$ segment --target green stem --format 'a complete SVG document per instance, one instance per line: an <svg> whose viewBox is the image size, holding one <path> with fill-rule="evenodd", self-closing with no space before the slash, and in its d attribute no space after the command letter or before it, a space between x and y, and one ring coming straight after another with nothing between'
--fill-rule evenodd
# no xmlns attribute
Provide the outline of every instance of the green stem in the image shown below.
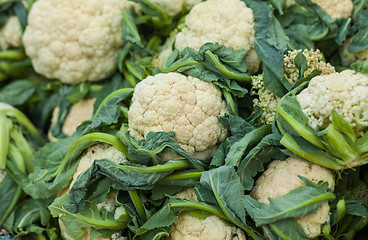
<svg viewBox="0 0 368 240"><path fill-rule="evenodd" d="M125 65L129 72L133 74L133 76L134 76L140 81L144 79L145 77L145 76L141 74L137 71L136 70L132 64L131 61L130 61L126 59L124 61Z"/></svg>
<svg viewBox="0 0 368 240"><path fill-rule="evenodd" d="M190 61L182 62L178 64L172 66L168 68L162 68L162 72L165 73L174 72L178 69L185 66L190 65L200 65L202 64L194 60L192 60Z"/></svg>
<svg viewBox="0 0 368 240"><path fill-rule="evenodd" d="M9 144L9 158L16 166L21 172L26 173L27 173L27 168L22 154L13 144Z"/></svg>
<svg viewBox="0 0 368 240"><path fill-rule="evenodd" d="M12 127L12 122L7 118L5 114L0 112L0 169L3 170L6 168L6 164L8 152L9 140L10 142L9 132Z"/></svg>
<svg viewBox="0 0 368 240"><path fill-rule="evenodd" d="M188 179L192 179L196 178L199 179L203 173L207 172L208 171L203 171L201 172L192 172L180 173L172 174L162 179L160 182L161 183L173 181Z"/></svg>
<svg viewBox="0 0 368 240"><path fill-rule="evenodd" d="M25 138L19 128L13 128L10 132L10 136L11 138L14 142L16 146L20 151L22 154L25 161L27 167L28 173L32 173L34 170L32 159L33 155L34 155L34 151L30 144L29 143Z"/></svg>
<svg viewBox="0 0 368 240"><path fill-rule="evenodd" d="M190 168L192 167L192 164L187 160L177 160L173 161L170 161L164 164L155 166L145 167L135 167L126 165L122 166L120 166L121 168L126 169L137 172L145 172L149 173L156 172L165 172L177 170L181 169Z"/></svg>
<svg viewBox="0 0 368 240"><path fill-rule="evenodd" d="M18 185L13 199L12 199L11 203L8 208L7 210L0 219L0 226L2 226L3 222L6 220L17 204L22 195L23 192L21 187Z"/></svg>
<svg viewBox="0 0 368 240"><path fill-rule="evenodd" d="M234 73L228 70L224 65L220 63L217 57L209 50L208 49L205 53L214 63L219 70L225 75L229 77L231 79L233 79L246 82L247 83L251 83L251 78L248 74L244 74L244 75Z"/></svg>
<svg viewBox="0 0 368 240"><path fill-rule="evenodd" d="M127 147L117 138L116 137L109 134L103 133L89 133L77 139L72 145L67 152L57 170L54 174L51 175L51 177L56 177L59 173L63 172L62 171L71 159L73 159L79 155L83 150L91 146L95 143L97 142L106 143L116 147L125 155L127 156L128 152Z"/></svg>
<svg viewBox="0 0 368 240"><path fill-rule="evenodd" d="M140 199L136 190L130 190L128 192L135 207L139 215L142 220L143 223L147 221L147 218L144 207Z"/></svg>
<svg viewBox="0 0 368 240"><path fill-rule="evenodd" d="M25 58L26 56L23 51L24 50L15 49L17 50L10 50L0 51L0 59L15 60L21 60Z"/></svg>
<svg viewBox="0 0 368 240"><path fill-rule="evenodd" d="M126 68L122 68L122 72L125 78L130 84L133 87L137 86L136 85L136 80L132 74L130 74L129 70L128 72Z"/></svg>
<svg viewBox="0 0 368 240"><path fill-rule="evenodd" d="M237 116L239 116L237 106L235 102L234 101L232 94L228 91L224 89L222 89L222 92L226 102L231 114Z"/></svg>

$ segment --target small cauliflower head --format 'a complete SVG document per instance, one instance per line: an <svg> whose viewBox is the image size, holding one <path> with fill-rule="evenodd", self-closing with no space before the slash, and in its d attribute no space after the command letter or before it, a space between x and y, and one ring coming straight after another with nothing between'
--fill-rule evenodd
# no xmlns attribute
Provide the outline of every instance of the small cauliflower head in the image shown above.
<svg viewBox="0 0 368 240"><path fill-rule="evenodd" d="M156 4L164 10L168 16L173 17L177 15L184 9L184 10L188 10L198 3L202 1L200 0L151 0L151 2Z"/></svg>
<svg viewBox="0 0 368 240"><path fill-rule="evenodd" d="M193 216L188 213L181 213L178 217L178 219L171 227L167 240L245 240L246 238L244 231L236 227L225 224L218 216L212 215L204 219L201 219ZM198 202L196 195L193 188L190 188L186 190L175 195L178 197L187 200Z"/></svg>
<svg viewBox="0 0 368 240"><path fill-rule="evenodd" d="M283 75L288 82L292 85L296 83L298 79L299 75L299 71L295 63L295 59L298 54L302 52L307 61L308 66L304 73L304 76L308 76L313 70L320 70L322 75L327 75L335 72L335 68L330 64L323 61L323 57L319 49L315 50L298 50L290 51L284 55L284 71ZM258 98L253 100L253 105L258 106L263 109L263 113L260 119L260 124L271 124L273 120L276 113L277 104L280 99L272 92L266 89L264 85L264 81L263 74L252 77L252 88L251 95L258 95Z"/></svg>
<svg viewBox="0 0 368 240"><path fill-rule="evenodd" d="M129 111L129 128L131 136L139 140L144 140L146 136L149 132L175 132L175 139L184 150L201 160L209 160L212 156L218 144L222 142L227 136L227 129L219 122L218 118L228 112L226 104L222 97L220 89L213 84L190 76L186 76L179 73L166 73L148 77L136 85ZM166 152L160 157L164 160L170 160L171 156Z"/></svg>
<svg viewBox="0 0 368 240"><path fill-rule="evenodd" d="M73 105L72 106L69 112L64 121L62 128L62 132L67 136L71 136L83 122L92 118L93 114L93 107L96 99L94 98L90 98L92 99L83 99L81 100L77 103ZM58 115L59 113L59 109L60 108L56 107L53 112L51 122L51 126L55 124L56 124ZM51 131L48 132L48 137L50 141L57 141L58 139L52 136Z"/></svg>
<svg viewBox="0 0 368 240"><path fill-rule="evenodd" d="M362 62L366 64L368 64L368 48L365 49L357 52L349 52L348 49L349 46L353 40L353 38L348 38L340 48L339 51L340 56L342 65L344 66L348 66L353 63L356 62Z"/></svg>
<svg viewBox="0 0 368 240"><path fill-rule="evenodd" d="M313 2L317 4L329 15L333 18L346 18L350 16L352 14L354 6L352 0L310 0ZM286 6L295 4L295 0L286 0L285 3Z"/></svg>
<svg viewBox="0 0 368 240"><path fill-rule="evenodd" d="M342 116L347 123L349 123L357 137L363 136L368 128L368 77L366 74L358 73L352 70L345 70L339 73L333 73L328 75L316 76L310 81L309 86L302 91L296 96L302 110L309 120L309 126L315 129L325 129L332 121L331 111L334 110Z"/></svg>
<svg viewBox="0 0 368 240"><path fill-rule="evenodd" d="M298 177L298 175L302 176L316 183L321 182L327 182L329 186L328 188L331 192L334 190L335 184L334 178L331 172L327 169L307 161L296 158L290 157L284 161L275 160L269 165L267 169L257 180L251 192L251 196L255 199L265 204L269 204L270 203L268 198L278 198L299 187L305 185L305 182ZM297 219L297 221L309 238L317 237L321 232L321 226L328 221L330 214L330 208L328 203L324 203L318 209L317 213L308 215Z"/></svg>
<svg viewBox="0 0 368 240"><path fill-rule="evenodd" d="M22 40L21 35L22 37L22 32L21 25L17 16L12 16L8 17L7 21L4 27L0 29L0 50L6 50L12 47L20 47L22 44Z"/></svg>
<svg viewBox="0 0 368 240"><path fill-rule="evenodd" d="M253 12L242 0L209 0L195 5L188 14L185 21L186 27L182 31L177 34L175 45L177 49L182 50L187 47L190 47L196 50L199 50L201 46L208 42L218 43L227 47L231 47L235 50L247 49L248 51L246 56L248 67L247 71L250 73L254 73L258 71L260 62L260 59L256 53L254 46L255 36L254 24L255 22Z"/></svg>
<svg viewBox="0 0 368 240"><path fill-rule="evenodd" d="M91 0L87 2L80 0L37 0L31 8L28 18L28 23L23 36L23 41L26 53L32 60L32 65L36 72L49 78L55 78L61 80L63 83L72 84L88 81L92 82L101 80L111 75L117 68L118 54L123 45L121 38L123 21L121 12L125 9L134 7L134 4L126 0Z"/></svg>
<svg viewBox="0 0 368 240"><path fill-rule="evenodd" d="M68 187L59 192L58 197L68 193L72 187L76 180L78 176L89 168L93 164L94 160L99 159L105 158L110 160L118 164L128 161L125 155L115 147L104 143L100 143L91 147L87 149L83 156L81 157L77 168ZM105 208L106 211L115 213L115 211L117 208L115 197L117 192L113 190L107 197L104 202L97 204L97 209ZM127 238L122 235L122 231L118 231L109 238L98 237L96 240L124 240ZM66 232L65 226L59 217L59 224L62 238L66 240L77 240L69 236ZM89 227L88 228L83 229L83 236L82 240L91 240Z"/></svg>

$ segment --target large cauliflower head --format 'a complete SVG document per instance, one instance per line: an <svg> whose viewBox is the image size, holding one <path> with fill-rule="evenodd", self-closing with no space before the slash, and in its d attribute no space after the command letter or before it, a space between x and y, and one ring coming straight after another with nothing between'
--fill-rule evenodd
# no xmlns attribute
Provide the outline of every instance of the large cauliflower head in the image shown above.
<svg viewBox="0 0 368 240"><path fill-rule="evenodd" d="M346 18L350 16L352 14L354 6L352 0L310 0L313 2L317 4L329 15L333 18ZM285 6L295 4L295 0L286 0L285 2Z"/></svg>
<svg viewBox="0 0 368 240"><path fill-rule="evenodd" d="M309 119L309 125L315 129L323 129L329 125L332 121L331 113L333 109L342 116L350 125L357 136L361 136L368 130L368 76L364 74L356 72L352 70L345 70L339 73L333 73L328 75L316 76L310 81L309 86L297 95L297 99L304 113Z"/></svg>
<svg viewBox="0 0 368 240"><path fill-rule="evenodd" d="M186 47L190 47L194 49L199 50L201 46L208 42L218 43L227 47L231 47L235 50L246 49L248 50L247 54L248 72L253 73L257 72L260 63L260 59L256 53L254 46L255 36L253 11L242 1L238 0L209 0L195 5L188 14L185 21L186 26L176 37L175 47L181 50Z"/></svg>
<svg viewBox="0 0 368 240"><path fill-rule="evenodd" d="M298 50L290 51L284 55L284 71L283 75L288 82L292 85L296 83L299 77L299 71L295 63L295 59L298 54L302 52L307 61L307 67L304 73L304 77L309 75L313 70L320 70L322 75L326 75L335 72L335 68L328 63L323 62L323 57L319 49L315 50ZM280 99L272 92L266 89L264 85L264 81L263 74L252 77L252 88L251 95L255 95L259 96L253 102L254 106L258 106L263 109L263 113L260 119L260 124L271 124L273 120L276 113L277 104Z"/></svg>
<svg viewBox="0 0 368 240"><path fill-rule="evenodd" d="M121 38L122 32L122 11L134 5L127 0L91 0L87 2L80 0L38 0L33 5L28 17L28 23L23 36L23 40L26 53L32 60L32 64L36 72L50 78L60 79L64 83L74 84L86 81L96 81L104 79L113 73L117 67L118 54L123 45Z"/></svg>
<svg viewBox="0 0 368 240"><path fill-rule="evenodd" d="M190 76L186 76L179 73L166 73L148 77L136 85L129 111L129 124L130 134L138 140L144 140L149 131L156 132L162 131L167 132L175 131L175 138L181 147L198 159L203 160L207 160L211 158L218 144L226 138L227 134L226 128L219 122L218 118L228 112L226 104L222 98L222 94L218 87L212 84ZM164 155L163 160L168 160Z"/></svg>
<svg viewBox="0 0 368 240"><path fill-rule="evenodd" d="M298 175L305 177L314 182L317 183L321 181L329 183L329 190L333 192L335 185L334 177L331 172L327 169L312 163L296 158L291 157L283 161L275 160L268 167L268 168L257 180L251 192L251 196L262 203L268 204L270 203L268 198L278 198L299 187L305 185L305 182L300 179ZM308 215L297 219L298 223L303 229L307 236L311 238L318 236L321 231L321 226L329 220L329 211L330 209L328 203L324 203L319 208L317 213Z"/></svg>
<svg viewBox="0 0 368 240"><path fill-rule="evenodd" d="M17 16L10 16L7 20L7 21L4 27L0 29L0 50L5 50L12 47L17 47L21 46L22 43L21 38L22 32L21 25Z"/></svg>
<svg viewBox="0 0 368 240"><path fill-rule="evenodd" d="M178 216L178 220L172 225L170 230L168 240L234 240L245 240L246 238L244 231L234 226L227 225L217 216L213 215L203 219L198 218L193 216L188 213L183 213ZM178 197L187 200L198 202L196 195L193 188L190 188L186 190L175 195Z"/></svg>
<svg viewBox="0 0 368 240"><path fill-rule="evenodd" d="M120 151L116 147L106 144L101 143L90 147L86 151L82 157L80 158L78 166L76 170L68 187L59 192L58 196L61 196L69 192L76 180L78 176L89 168L93 164L94 160L105 158L110 160L118 164L126 162L127 160L126 156ZM103 207L106 211L111 212L115 212L116 208L116 191L112 191L107 197L104 201L96 206L100 209ZM118 231L109 238L98 237L96 240L126 240L126 237L122 237L122 231ZM62 238L66 240L75 240L66 233L65 226L59 217L59 224ZM86 227L83 231L83 240L90 240L90 229Z"/></svg>

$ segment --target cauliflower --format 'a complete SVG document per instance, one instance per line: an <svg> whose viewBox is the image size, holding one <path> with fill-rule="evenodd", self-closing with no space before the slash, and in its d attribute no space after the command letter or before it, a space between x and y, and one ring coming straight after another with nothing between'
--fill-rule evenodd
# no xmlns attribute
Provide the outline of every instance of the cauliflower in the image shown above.
<svg viewBox="0 0 368 240"><path fill-rule="evenodd" d="M11 47L20 47L22 43L21 38L22 32L21 25L17 16L10 16L7 20L7 21L4 27L0 29L0 50L6 50Z"/></svg>
<svg viewBox="0 0 368 240"><path fill-rule="evenodd" d="M330 192L334 191L335 183L334 178L332 174L329 170L301 159L290 157L284 161L275 160L268 167L268 169L260 176L251 192L251 196L262 203L269 204L269 198L277 198L301 186L305 185L305 182L298 177L298 175L305 177L314 182L317 183L321 181L328 182ZM297 221L309 238L317 237L321 232L321 226L328 221L330 208L328 203L323 203L319 208L318 212L304 217L298 218Z"/></svg>
<svg viewBox="0 0 368 240"><path fill-rule="evenodd" d="M160 132L158 131L170 132L174 131L176 140L182 148L195 157L201 160L209 160L212 156L217 147L227 136L227 129L219 122L218 117L223 115L228 112L226 104L222 97L221 90L211 83L206 82L190 76L186 76L179 73L166 73L148 77L136 85L129 111L129 128L131 136L139 140L144 140L146 136L149 132ZM167 152L161 158L167 160L173 157Z"/></svg>
<svg viewBox="0 0 368 240"><path fill-rule="evenodd" d="M248 50L247 54L248 72L253 73L257 72L259 68L260 60L254 48L255 35L254 24L254 18L252 10L246 6L245 2L238 0L209 0L195 5L188 14L185 21L186 26L176 37L175 47L180 50L182 50L186 47L190 47L194 49L199 50L201 46L208 42L218 43L227 47L231 47L235 50L246 49Z"/></svg>
<svg viewBox="0 0 368 240"><path fill-rule="evenodd" d="M314 77L310 82L309 86L297 95L297 99L304 113L309 119L309 126L315 129L323 129L331 123L331 113L333 109L342 116L351 126L356 136L363 136L368 128L368 76L361 73L357 73L352 70L344 70L343 72Z"/></svg>
<svg viewBox="0 0 368 240"><path fill-rule="evenodd" d="M23 40L26 53L32 60L32 64L36 72L50 78L60 79L63 83L74 84L86 81L99 81L111 75L117 69L118 54L123 45L121 38L122 32L122 10L129 8L133 8L134 4L126 0L90 0L87 5L85 1L77 0L68 0L64 1L52 0L37 0L31 8L28 18L28 23L23 36Z"/></svg>
<svg viewBox="0 0 368 240"><path fill-rule="evenodd" d="M260 106L264 111L260 119L260 124L271 124L273 120L276 113L277 104L280 99L275 94L268 90L264 86L264 81L262 73L261 75L255 76L252 77L252 83L253 87L251 93L252 96L258 95L258 98L253 101L254 106ZM304 73L304 77L308 75L315 69L322 71L321 75L326 75L335 72L335 68L331 65L322 61L323 56L318 49L316 50L303 50L303 53L303 54L307 61L308 66ZM289 51L287 55L284 55L284 76L288 82L292 85L298 80L299 75L299 71L295 64L295 59L299 52L301 52L302 50L295 50L293 51Z"/></svg>
<svg viewBox="0 0 368 240"><path fill-rule="evenodd" d="M208 239L215 240L245 240L246 238L245 233L240 229L234 226L230 226L226 224L217 216L213 215L208 217L204 219L200 219L191 215L188 213L183 213L178 216L178 220L172 225L170 230L168 240L204 240ZM198 202L193 187L186 190L177 194L176 196L183 199Z"/></svg>
<svg viewBox="0 0 368 240"><path fill-rule="evenodd" d="M364 49L364 50L356 52L350 52L349 53L348 48L350 44L353 40L353 38L348 38L340 48L339 51L340 56L342 65L344 66L348 66L353 63L356 62L362 62L368 64L368 48Z"/></svg>
<svg viewBox="0 0 368 240"><path fill-rule="evenodd" d="M183 8L185 9L189 9L193 7L196 4L202 1L200 0L151 0L151 1L159 6L165 11L168 16L172 17L177 15L181 12Z"/></svg>
<svg viewBox="0 0 368 240"><path fill-rule="evenodd" d="M346 18L350 16L352 14L354 6L352 0L310 0L313 2L317 4L328 14L333 18ZM286 0L285 3L286 6L290 5L295 4L295 0Z"/></svg>
<svg viewBox="0 0 368 240"><path fill-rule="evenodd" d="M93 164L94 160L99 159L105 158L110 160L118 164L126 162L127 160L126 156L120 151L116 147L101 143L93 146L87 149L84 155L81 157L77 168L68 187L59 192L58 197L68 193L72 187L75 182L77 178L81 173L85 171ZM107 212L113 212L117 209L115 203L116 191L112 191L107 197L104 202L98 204L97 206L100 210L103 206ZM125 240L126 238L122 236L122 232L118 231L111 236L111 238L106 238L100 237L95 240ZM60 218L59 219L59 223L63 239L68 240L75 240L66 233L65 227ZM89 235L90 229L83 229L83 240L90 240L91 238Z"/></svg>
<svg viewBox="0 0 368 240"><path fill-rule="evenodd" d="M73 105L72 106L68 114L65 119L62 127L62 131L66 136L70 136L76 131L77 127L85 121L91 119L93 115L93 107L96 99L94 98L90 98L92 99L83 99L77 103ZM51 126L53 125L57 122L57 118L59 113L59 109L60 108L56 107L53 112L52 118L51 121ZM52 136L51 131L48 132L48 137L50 141L57 141L58 139Z"/></svg>

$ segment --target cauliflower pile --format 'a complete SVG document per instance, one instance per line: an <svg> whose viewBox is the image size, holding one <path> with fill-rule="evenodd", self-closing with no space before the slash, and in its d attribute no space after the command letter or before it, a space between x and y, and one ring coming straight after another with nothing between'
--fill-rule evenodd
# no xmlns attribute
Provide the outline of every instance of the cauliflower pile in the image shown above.
<svg viewBox="0 0 368 240"><path fill-rule="evenodd" d="M195 217L188 213L183 213L178 216L178 220L172 225L170 230L168 239L173 240L204 240L208 239L215 240L245 240L246 238L244 231L234 226L230 226L226 224L217 216L213 215L208 217L204 219L200 219ZM175 195L178 197L186 200L198 202L196 195L193 188L189 188Z"/></svg>
<svg viewBox="0 0 368 240"><path fill-rule="evenodd" d="M176 140L182 148L195 157L201 160L209 160L212 156L217 147L227 136L227 129L219 122L218 118L228 112L226 104L222 97L221 91L214 85L190 76L186 76L178 73L166 73L148 77L136 85L132 99L132 103L129 109L129 128L131 136L139 140L144 140L147 134L151 131L156 132L161 131L170 132L174 131ZM166 152L162 158L168 161L172 156Z"/></svg>
<svg viewBox="0 0 368 240"><path fill-rule="evenodd" d="M354 6L352 0L313 0L311 1L317 4L328 14L333 18L346 18L350 16L352 14ZM296 3L295 0L285 0L285 4L286 6L291 5Z"/></svg>
<svg viewBox="0 0 368 240"><path fill-rule="evenodd" d="M221 44L227 47L231 47L235 50L246 49L248 50L247 55L248 73L255 73L259 68L260 60L255 50L254 45L255 38L254 35L254 18L252 10L246 6L245 2L238 0L209 0L195 5L186 17L185 21L186 27L179 32L176 37L175 47L180 50L182 50L187 47L190 47L196 50L199 50L201 46L208 42L217 43Z"/></svg>
<svg viewBox="0 0 368 240"><path fill-rule="evenodd" d="M269 198L277 198L301 186L305 185L305 182L298 177L298 175L305 177L316 183L321 182L328 182L329 190L333 192L335 185L334 177L329 170L312 163L296 158L290 157L284 161L274 160L258 179L255 184L251 192L251 196L262 203L269 204ZM301 218L298 218L297 221L309 238L317 237L321 232L321 226L329 220L330 212L329 214L330 208L328 203L324 203L319 208L318 212Z"/></svg>
<svg viewBox="0 0 368 240"><path fill-rule="evenodd" d="M4 27L0 29L0 50L6 50L12 47L20 47L22 44L22 37L21 39L22 33L21 25L17 16L11 16L9 17L8 17L7 21Z"/></svg>
<svg viewBox="0 0 368 240"><path fill-rule="evenodd" d="M253 99L253 105L261 107L263 111L263 113L259 121L262 124L271 124L273 120L276 113L277 104L280 98L270 91L265 88L263 74L255 76L252 77L252 88L251 95L258 95L258 98ZM312 71L316 69L321 71L321 75L327 75L331 73L335 72L335 68L331 65L322 61L323 57L319 49L315 50L304 50L302 52L307 61L308 66L304 73L304 76L308 76ZM295 58L302 50L295 50L293 51L289 51L287 55L284 55L284 76L287 81L292 85L298 80L299 76L299 71L295 63Z"/></svg>
<svg viewBox="0 0 368 240"><path fill-rule="evenodd" d="M304 113L309 119L309 125L315 129L323 129L331 123L331 114L332 110L336 110L350 125L357 136L363 136L368 128L368 76L361 73L357 73L352 70L344 70L343 72L314 77L310 82L309 86L297 95L297 99Z"/></svg>
<svg viewBox="0 0 368 240"><path fill-rule="evenodd" d="M69 0L65 1L51 0L39 0L34 3L29 14L28 23L23 36L23 41L26 53L32 60L32 64L36 72L49 78L53 79L55 78L60 80L64 83L73 84L88 81L92 82L101 80L111 75L117 68L117 63L119 50L123 47L123 43L121 39L122 31L122 16L121 12L125 9L134 7L134 4L126 0L90 0L87 5L84 1L78 0Z"/></svg>
<svg viewBox="0 0 368 240"><path fill-rule="evenodd" d="M83 99L81 100L77 103L73 105L72 106L70 110L63 123L62 130L62 131L66 136L70 136L76 131L77 127L83 123L83 122L92 118L93 112L93 107L96 99L94 98L90 98L92 99ZM51 122L51 126L52 126L57 123L57 118L59 113L59 109L60 108L56 107L53 112ZM50 130L49 129L48 136L49 140L52 141L57 141L57 138L53 137Z"/></svg>

